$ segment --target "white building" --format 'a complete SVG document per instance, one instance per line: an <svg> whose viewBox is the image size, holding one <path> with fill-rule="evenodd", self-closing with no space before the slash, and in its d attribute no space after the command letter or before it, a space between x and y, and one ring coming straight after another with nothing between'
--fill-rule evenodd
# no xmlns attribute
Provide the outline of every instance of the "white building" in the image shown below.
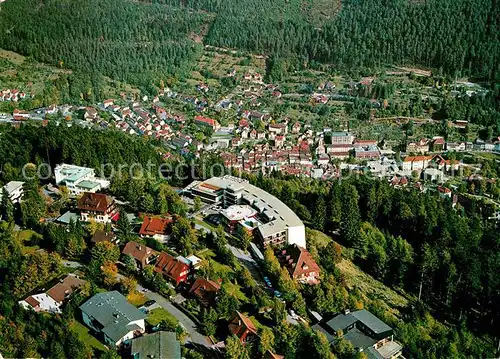
<svg viewBox="0 0 500 359"><path fill-rule="evenodd" d="M3 187L6 191L10 200L13 204L19 203L22 201L23 191L24 182L16 181L12 181L3 186ZM2 191L1 190L0 195L0 200L2 197Z"/></svg>
<svg viewBox="0 0 500 359"><path fill-rule="evenodd" d="M260 223L256 230L256 237L264 247L270 245L276 246L284 244L296 244L301 247L306 248L305 232L305 226L298 216L287 206L277 198L269 193L251 184L247 181L243 179L231 176L226 176L222 177L214 177L203 182L195 181L185 188L185 191L207 203L219 204L224 208L238 204L245 204L250 206L257 211L256 217Z"/></svg>
<svg viewBox="0 0 500 359"><path fill-rule="evenodd" d="M145 321L146 315L131 304L127 300L122 294L117 291L111 291L97 294L80 306L84 323L98 333L102 334L107 345L117 346L130 343L130 340L145 333Z"/></svg>
<svg viewBox="0 0 500 359"><path fill-rule="evenodd" d="M109 187L110 182L96 177L94 169L66 164L60 164L55 169L55 179L57 185L64 185L68 188L70 195L79 195L85 192L89 192L93 193Z"/></svg>

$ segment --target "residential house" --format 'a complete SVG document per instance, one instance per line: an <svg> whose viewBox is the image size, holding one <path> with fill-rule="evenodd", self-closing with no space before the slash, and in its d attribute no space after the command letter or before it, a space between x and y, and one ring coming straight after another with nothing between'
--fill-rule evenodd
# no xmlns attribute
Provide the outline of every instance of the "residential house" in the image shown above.
<svg viewBox="0 0 500 359"><path fill-rule="evenodd" d="M247 342L251 342L257 339L258 337L257 329L251 320L240 312L236 312L236 314L230 321L228 326L231 334L236 335L239 339L241 343L246 344Z"/></svg>
<svg viewBox="0 0 500 359"><path fill-rule="evenodd" d="M144 335L140 337L132 339L131 344L131 355L132 359L181 359L181 346L180 342L176 337L176 333L172 332L159 331L151 334Z"/></svg>
<svg viewBox="0 0 500 359"><path fill-rule="evenodd" d="M150 248L142 244L132 241L127 243L122 251L122 255L128 255L132 256L135 260L139 269L142 270L148 265L152 264L158 256L158 252L157 252Z"/></svg>
<svg viewBox="0 0 500 359"><path fill-rule="evenodd" d="M173 223L173 219L171 217L167 218L161 218L157 217L145 216L139 232L142 237L151 237L161 242L166 242L170 236L171 228L171 224Z"/></svg>
<svg viewBox="0 0 500 359"><path fill-rule="evenodd" d="M274 139L274 145L277 147L283 147L284 145L285 139L283 135L276 135Z"/></svg>
<svg viewBox="0 0 500 359"><path fill-rule="evenodd" d="M442 171L438 169L434 168L426 168L423 172L422 177L426 180L434 182L442 182L444 178L444 175Z"/></svg>
<svg viewBox="0 0 500 359"><path fill-rule="evenodd" d="M108 223L112 221L116 221L118 219L119 215L115 202L112 198L104 194L85 192L79 200L77 207L80 211L81 215L81 220L84 222L94 221L100 223Z"/></svg>
<svg viewBox="0 0 500 359"><path fill-rule="evenodd" d="M328 164L330 161L330 156L328 154L324 153L323 153L318 156L318 165L323 166L328 165Z"/></svg>
<svg viewBox="0 0 500 359"><path fill-rule="evenodd" d="M103 104L104 108L108 108L108 107L113 105L114 104L114 100L113 99L110 99L103 101Z"/></svg>
<svg viewBox="0 0 500 359"><path fill-rule="evenodd" d="M387 359L392 359L402 357L402 345L393 339L393 329L367 310L363 309L351 313L349 310L339 314L324 324L315 324L312 328L324 333L330 343L333 343L340 337L350 342L357 351L365 353L368 358Z"/></svg>
<svg viewBox="0 0 500 359"><path fill-rule="evenodd" d="M155 267L155 271L162 274L166 277L173 281L177 285L186 282L190 271L190 267L185 263L177 259L165 252L162 252L159 256L156 262Z"/></svg>
<svg viewBox="0 0 500 359"><path fill-rule="evenodd" d="M111 291L97 294L80 306L84 323L100 335L103 339L106 345L116 346L117 347L123 344L129 344L132 339L139 336L145 332L145 321L146 315L141 311L127 301L127 300L119 291Z"/></svg>
<svg viewBox="0 0 500 359"><path fill-rule="evenodd" d="M301 128L301 124L299 122L295 122L292 126L292 134L296 134L300 133Z"/></svg>
<svg viewBox="0 0 500 359"><path fill-rule="evenodd" d="M203 278L197 278L191 287L190 292L193 296L195 296L198 300L203 306L207 307L211 306L215 304L216 297L218 292L221 288L219 284L213 281Z"/></svg>
<svg viewBox="0 0 500 359"><path fill-rule="evenodd" d="M97 230L94 234L91 239L91 243L96 244L102 242L108 242L116 244L120 243L119 242L119 238L118 240L115 233L111 231Z"/></svg>
<svg viewBox="0 0 500 359"><path fill-rule="evenodd" d="M466 143L464 142L458 142L460 143L452 142L447 142L446 145L446 149L447 151L451 151L462 152L466 150Z"/></svg>
<svg viewBox="0 0 500 359"><path fill-rule="evenodd" d="M220 126L216 120L207 117L201 116L196 116L194 120L195 125L199 126L200 127L206 127L211 128L214 132L218 130Z"/></svg>
<svg viewBox="0 0 500 359"><path fill-rule="evenodd" d="M449 188L442 186L438 186L437 189L440 196L440 197L445 198L451 198L452 194L451 188L450 190Z"/></svg>
<svg viewBox="0 0 500 359"><path fill-rule="evenodd" d="M332 145L343 144L352 144L354 141L355 137L349 132L332 132L330 133L331 139L331 143Z"/></svg>
<svg viewBox="0 0 500 359"><path fill-rule="evenodd" d="M429 147L430 141L427 139L422 139L417 142L412 142L408 143L407 148L407 153L420 154L424 154L429 151Z"/></svg>
<svg viewBox="0 0 500 359"><path fill-rule="evenodd" d="M437 137L433 137L431 144L431 150L434 152L440 152L444 150L445 146L445 141L443 137L435 136Z"/></svg>
<svg viewBox="0 0 500 359"><path fill-rule="evenodd" d="M430 163L433 158L432 156L407 156L403 161L403 166L402 166L404 171L421 171L426 168Z"/></svg>
<svg viewBox="0 0 500 359"><path fill-rule="evenodd" d="M30 118L30 114L27 112L22 110L16 109L13 112L13 117L15 121L25 121L29 119Z"/></svg>
<svg viewBox="0 0 500 359"><path fill-rule="evenodd" d="M75 290L84 285L87 281L79 279L75 274L68 274L65 278L61 280L46 292L38 294L31 295L18 303L26 309L31 309L37 312L61 313L61 307L64 302Z"/></svg>
<svg viewBox="0 0 500 359"><path fill-rule="evenodd" d="M376 159L380 158L380 152L377 146L375 145L370 145L366 146L360 147L355 147L355 157L358 159Z"/></svg>
<svg viewBox="0 0 500 359"><path fill-rule="evenodd" d="M278 259L281 265L287 269L292 279L301 283L308 284L317 284L319 281L320 269L310 253L304 248L294 245L283 249L277 250L276 253Z"/></svg>
<svg viewBox="0 0 500 359"><path fill-rule="evenodd" d="M21 203L24 192L24 182L18 181L11 181L7 183L7 184L3 186L3 189L0 193L0 201L1 199L3 194L3 190L7 192L9 200L14 204Z"/></svg>
<svg viewBox="0 0 500 359"><path fill-rule="evenodd" d="M288 127L286 123L279 123L277 124L269 124L268 127L269 132L276 135L286 135L288 132Z"/></svg>

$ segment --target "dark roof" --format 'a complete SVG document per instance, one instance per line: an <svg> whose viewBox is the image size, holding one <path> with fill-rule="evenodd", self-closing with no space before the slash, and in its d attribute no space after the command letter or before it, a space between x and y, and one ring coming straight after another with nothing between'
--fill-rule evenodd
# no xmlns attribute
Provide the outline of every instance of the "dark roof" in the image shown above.
<svg viewBox="0 0 500 359"><path fill-rule="evenodd" d="M86 281L78 278L74 275L70 274L62 280L47 291L47 295L51 297L57 302L62 302L68 296L76 289L86 283Z"/></svg>
<svg viewBox="0 0 500 359"><path fill-rule="evenodd" d="M346 314L339 314L325 324L331 329L336 332L339 330L345 331L345 329L355 323L360 322L369 329L375 334L379 334L387 332L393 330L389 326L367 310L363 309Z"/></svg>
<svg viewBox="0 0 500 359"><path fill-rule="evenodd" d="M316 324L311 327L314 330L316 330L324 334L326 337L329 343L332 343L334 340L335 339L333 335L331 334L324 328L319 324Z"/></svg>
<svg viewBox="0 0 500 359"><path fill-rule="evenodd" d="M167 332L161 331L153 334L150 334L139 337L132 340L131 349L132 356L136 359L147 359L151 358L160 359L181 359L181 348L180 343L176 338L176 334L172 332Z"/></svg>
<svg viewBox="0 0 500 359"><path fill-rule="evenodd" d="M356 348L362 348L364 349L373 345L378 341L366 335L362 332L356 328L353 328L353 329L349 331L343 335L343 338L351 342L355 349Z"/></svg>
<svg viewBox="0 0 500 359"><path fill-rule="evenodd" d="M392 330L392 328L370 312L364 309L360 310L350 313L355 317L367 327L373 331L374 333L378 334Z"/></svg>
<svg viewBox="0 0 500 359"><path fill-rule="evenodd" d="M91 239L92 242L95 243L107 241L108 242L113 242L116 235L112 232L109 231L109 232L99 230L95 232L95 233Z"/></svg>
<svg viewBox="0 0 500 359"><path fill-rule="evenodd" d="M122 294L117 291L111 291L97 294L80 306L80 309L89 316L95 319L103 327L102 332L112 340L117 341L123 337L127 333L136 329L134 325L130 325L131 322L147 318L146 315L131 304L127 300Z"/></svg>
<svg viewBox="0 0 500 359"><path fill-rule="evenodd" d="M356 318L350 314L344 315L346 314L341 313L336 316L327 322L326 324L332 331L337 332L340 330L345 331L346 328L353 324L357 322Z"/></svg>
<svg viewBox="0 0 500 359"><path fill-rule="evenodd" d="M220 285L217 283L207 279L203 278L197 278L190 290L190 293L193 293L203 304L207 306L213 304L217 293L220 289Z"/></svg>
<svg viewBox="0 0 500 359"><path fill-rule="evenodd" d="M135 259L141 262L145 262L150 256L153 256L157 254L154 250L142 244L132 241L127 243L122 252L122 254L126 255L130 255Z"/></svg>
<svg viewBox="0 0 500 359"><path fill-rule="evenodd" d="M82 196L78 201L78 209L83 210L87 210L101 212L105 213L110 205L114 204L111 198L104 194L85 192Z"/></svg>

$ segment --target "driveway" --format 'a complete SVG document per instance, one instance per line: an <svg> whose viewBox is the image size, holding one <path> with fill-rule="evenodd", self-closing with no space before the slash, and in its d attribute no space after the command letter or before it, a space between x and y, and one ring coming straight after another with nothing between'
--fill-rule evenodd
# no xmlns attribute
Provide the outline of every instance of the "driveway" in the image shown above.
<svg viewBox="0 0 500 359"><path fill-rule="evenodd" d="M206 346L210 346L212 343L205 336L198 332L196 323L164 297L157 293L152 291L145 288L137 283L136 290L144 294L147 298L151 300L155 300L157 304L170 313L176 318L185 329L188 333L188 337L185 341L191 342L198 345ZM124 276L120 274L117 274L117 277L121 280Z"/></svg>
<svg viewBox="0 0 500 359"><path fill-rule="evenodd" d="M188 339L186 340L198 345L207 346L212 345L209 341L205 336L198 332L197 325L186 315L176 307L169 301L162 296L157 293L150 291L144 293L149 299L157 301L156 303L173 315L182 325L186 330L188 334Z"/></svg>

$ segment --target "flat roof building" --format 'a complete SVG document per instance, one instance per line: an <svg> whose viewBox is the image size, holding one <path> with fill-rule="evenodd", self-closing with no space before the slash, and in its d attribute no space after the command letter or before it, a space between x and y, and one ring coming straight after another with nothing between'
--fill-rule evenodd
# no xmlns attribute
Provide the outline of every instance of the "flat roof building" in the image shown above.
<svg viewBox="0 0 500 359"><path fill-rule="evenodd" d="M296 244L301 247L306 248L304 224L300 219L289 207L276 197L243 179L227 175L222 177L213 177L203 182L195 181L185 188L185 191L207 203L220 204L224 209L220 214L225 218L231 219L238 218L243 221L245 217L258 219L256 231L256 236L264 247L271 245L276 246L284 244Z"/></svg>
<svg viewBox="0 0 500 359"><path fill-rule="evenodd" d="M79 195L85 192L90 192L94 193L103 189L109 187L110 182L96 177L94 169L66 164L60 164L54 169L55 180L57 185L65 185L70 193L73 195Z"/></svg>

